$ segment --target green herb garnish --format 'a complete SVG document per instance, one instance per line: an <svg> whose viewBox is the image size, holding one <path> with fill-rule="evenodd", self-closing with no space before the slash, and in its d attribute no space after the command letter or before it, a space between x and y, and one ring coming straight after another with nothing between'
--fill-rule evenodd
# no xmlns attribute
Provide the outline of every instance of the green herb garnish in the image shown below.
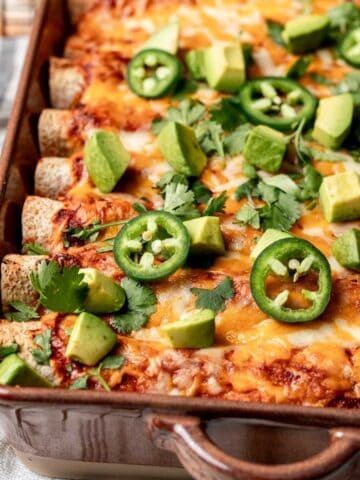
<svg viewBox="0 0 360 480"><path fill-rule="evenodd" d="M52 354L51 341L51 337L52 333L51 329L47 329L41 334L37 335L34 339L34 343L40 347L40 349L33 349L32 354L37 363L41 365L49 365L49 360Z"/></svg>
<svg viewBox="0 0 360 480"><path fill-rule="evenodd" d="M48 256L49 254L50 253L39 244L37 243L28 243L24 245L24 247L29 255L44 255Z"/></svg>
<svg viewBox="0 0 360 480"><path fill-rule="evenodd" d="M10 302L10 306L17 311L11 312L6 312L4 317L8 320L18 322L25 322L30 320L39 318L39 315L36 310L30 307L24 303L20 301L14 301Z"/></svg>
<svg viewBox="0 0 360 480"><path fill-rule="evenodd" d="M196 307L200 309L208 309L212 310L217 313L225 309L225 301L233 297L234 293L234 288L232 279L230 277L226 277L216 288L210 290L206 289L198 288L192 288L190 292L197 296L196 303Z"/></svg>
<svg viewBox="0 0 360 480"><path fill-rule="evenodd" d="M129 278L124 278L121 283L122 288L124 288L127 298L126 312L113 315L111 322L112 326L120 333L129 333L141 329L148 321L151 314L155 312L156 308L157 299L151 288L144 286Z"/></svg>
<svg viewBox="0 0 360 480"><path fill-rule="evenodd" d="M40 295L40 303L53 312L69 313L80 312L83 308L83 303L87 293L88 289L87 285L83 281L84 275L80 273L78 267L60 267L58 263L54 261L48 262L42 261L36 271L31 272L30 277L33 287Z"/></svg>

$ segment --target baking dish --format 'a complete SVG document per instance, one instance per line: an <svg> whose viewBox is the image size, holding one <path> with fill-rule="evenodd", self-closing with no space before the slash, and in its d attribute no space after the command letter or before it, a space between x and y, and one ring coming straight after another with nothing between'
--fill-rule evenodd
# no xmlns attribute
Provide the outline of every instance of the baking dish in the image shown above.
<svg viewBox="0 0 360 480"><path fill-rule="evenodd" d="M211 399L195 399L121 393L104 394L96 392L30 389L0 388L1 427L7 440L15 448L20 459L34 471L59 477L78 478L82 476L98 478L135 475L133 466L138 464L137 474L143 477L163 478L181 478L185 476L181 464L195 479L305 479L320 478L339 479L354 478L358 461L360 416L353 410L321 409L222 401ZM1 216L3 223L0 233L2 254L15 250L20 245L19 218L22 203L32 188L27 179L31 178L38 154L36 136L37 117L48 104L47 58L60 53L69 24L64 2L60 0L42 0L38 10L24 70L16 100L0 167L0 176L3 187Z"/></svg>

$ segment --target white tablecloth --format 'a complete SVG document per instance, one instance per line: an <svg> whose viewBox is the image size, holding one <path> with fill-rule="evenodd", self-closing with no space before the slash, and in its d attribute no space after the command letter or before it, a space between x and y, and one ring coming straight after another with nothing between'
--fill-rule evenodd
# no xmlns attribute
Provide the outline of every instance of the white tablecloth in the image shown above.
<svg viewBox="0 0 360 480"><path fill-rule="evenodd" d="M28 41L27 37L9 37L7 38L0 38L0 151L2 146L5 136L7 123L11 110L14 99ZM27 469L17 460L11 447L2 439L0 430L0 480L43 480L44 478L32 473Z"/></svg>

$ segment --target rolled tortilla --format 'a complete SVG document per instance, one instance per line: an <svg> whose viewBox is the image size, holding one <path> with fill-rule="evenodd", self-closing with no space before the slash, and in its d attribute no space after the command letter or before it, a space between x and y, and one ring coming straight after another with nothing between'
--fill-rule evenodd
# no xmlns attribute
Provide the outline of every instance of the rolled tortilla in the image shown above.
<svg viewBox="0 0 360 480"><path fill-rule="evenodd" d="M79 21L80 17L88 10L94 2L94 0L67 0L68 8L70 16L71 21L74 25L75 24Z"/></svg>
<svg viewBox="0 0 360 480"><path fill-rule="evenodd" d="M41 256L24 255L10 254L4 257L1 266L1 282L2 304L3 311L9 311L9 304L14 301L20 301L28 305L33 306L37 303L38 298L38 294L33 288L29 276L32 271L36 270L38 264L47 257Z"/></svg>
<svg viewBox="0 0 360 480"><path fill-rule="evenodd" d="M50 65L49 78L51 103L54 108L59 109L64 109L73 107L78 102L85 87L85 76L81 67L74 65L71 61L62 58L52 57L50 60Z"/></svg>
<svg viewBox="0 0 360 480"><path fill-rule="evenodd" d="M74 173L73 166L73 162L71 158L53 157L44 157L38 163L35 172L35 194L43 197L47 197L54 199L60 195L64 195L76 183L77 179Z"/></svg>
<svg viewBox="0 0 360 480"><path fill-rule="evenodd" d="M44 109L40 116L38 127L39 140L41 155L44 156L60 156L65 157L69 156L76 150L81 148L82 142L78 135L70 135L70 128L74 115L71 111L54 109Z"/></svg>
<svg viewBox="0 0 360 480"><path fill-rule="evenodd" d="M7 346L15 342L19 347L19 356L26 362L54 385L59 385L61 379L56 374L55 370L49 365L41 365L37 364L32 354L33 348L38 348L38 346L34 344L33 337L46 329L40 320L25 322L11 322L4 320L0 320L0 346Z"/></svg>
<svg viewBox="0 0 360 480"><path fill-rule="evenodd" d="M29 196L25 201L22 214L22 223L23 243L36 243L48 250L52 251L54 246L59 242L56 234L57 230L61 230L61 223L54 223L54 215L63 208L63 203L51 199L34 196Z"/></svg>

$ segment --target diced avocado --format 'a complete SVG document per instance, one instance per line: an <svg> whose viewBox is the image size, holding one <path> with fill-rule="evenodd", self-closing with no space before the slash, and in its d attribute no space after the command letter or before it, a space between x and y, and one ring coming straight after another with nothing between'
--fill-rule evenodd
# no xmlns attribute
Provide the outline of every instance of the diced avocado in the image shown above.
<svg viewBox="0 0 360 480"><path fill-rule="evenodd" d="M189 176L199 176L207 163L207 158L201 149L194 132L192 128L177 122L169 122L161 131L158 137L158 145L161 152L168 162L176 172Z"/></svg>
<svg viewBox="0 0 360 480"><path fill-rule="evenodd" d="M286 232L274 229L267 229L263 235L261 236L256 245L251 252L250 257L251 260L255 260L262 251L270 245L276 241L286 238L292 237L292 235Z"/></svg>
<svg viewBox="0 0 360 480"><path fill-rule="evenodd" d="M360 218L360 182L359 177L354 171L349 171L325 177L320 188L320 203L325 217L328 222L338 222L357 219Z"/></svg>
<svg viewBox="0 0 360 480"><path fill-rule="evenodd" d="M197 218L184 222L184 225L187 229L191 238L191 243L190 252L194 254L200 254L209 255L207 254L222 255L225 253L225 249L224 242L220 227L220 221L218 217L212 216L206 216Z"/></svg>
<svg viewBox="0 0 360 480"><path fill-rule="evenodd" d="M126 170L130 162L130 157L121 142L117 134L109 131L100 130L95 132L87 142L85 148L85 154L84 161L90 177L94 184L98 187L101 192L106 193L111 192Z"/></svg>
<svg viewBox="0 0 360 480"><path fill-rule="evenodd" d="M89 289L84 304L86 311L93 313L111 313L119 310L124 305L126 298L125 293L121 286L109 277L105 275L95 268L84 268L79 271L84 274L84 282L87 283Z"/></svg>
<svg viewBox="0 0 360 480"><path fill-rule="evenodd" d="M42 387L49 388L53 386L48 380L39 374L22 359L17 354L13 354L6 357L0 364L0 384L7 385L29 387Z"/></svg>
<svg viewBox="0 0 360 480"><path fill-rule="evenodd" d="M201 80L205 79L205 60L204 58L206 49L195 49L188 52L185 57L185 61L188 68L193 78L197 80Z"/></svg>
<svg viewBox="0 0 360 480"><path fill-rule="evenodd" d="M208 84L213 88L219 91L231 93L237 92L244 81L246 76L246 68L242 49L240 43L238 42L233 44L224 46L220 45L216 45L205 50L204 57L204 63L205 77Z"/></svg>
<svg viewBox="0 0 360 480"><path fill-rule="evenodd" d="M248 163L258 168L266 171L270 173L276 173L280 168L287 149L287 143L283 134L267 126L260 125L253 128L248 135L245 144L243 152L244 157Z"/></svg>
<svg viewBox="0 0 360 480"><path fill-rule="evenodd" d="M166 25L157 31L142 45L140 50L151 49L158 49L166 51L172 54L176 54L178 49L180 29L180 25L178 20L176 20Z"/></svg>
<svg viewBox="0 0 360 480"><path fill-rule="evenodd" d="M214 344L215 330L215 316L212 310L205 309L197 311L188 317L165 325L161 327L161 331L166 334L174 348L206 348L210 347Z"/></svg>
<svg viewBox="0 0 360 480"><path fill-rule="evenodd" d="M282 36L290 51L295 54L300 54L317 49L322 43L326 37L329 21L326 16L318 15L300 15L286 23Z"/></svg>
<svg viewBox="0 0 360 480"><path fill-rule="evenodd" d="M333 149L338 149L348 135L352 123L354 107L353 96L349 93L344 93L342 94L326 98L320 100L316 118L312 135L314 139L326 147Z"/></svg>
<svg viewBox="0 0 360 480"><path fill-rule="evenodd" d="M351 228L341 236L335 240L332 246L332 252L337 261L344 267L356 271L360 271L360 230L355 228Z"/></svg>
<svg viewBox="0 0 360 480"><path fill-rule="evenodd" d="M117 343L117 337L113 330L102 320L98 317L83 311L77 318L70 337L65 356L70 359L81 363L88 366L94 366L112 350Z"/></svg>

